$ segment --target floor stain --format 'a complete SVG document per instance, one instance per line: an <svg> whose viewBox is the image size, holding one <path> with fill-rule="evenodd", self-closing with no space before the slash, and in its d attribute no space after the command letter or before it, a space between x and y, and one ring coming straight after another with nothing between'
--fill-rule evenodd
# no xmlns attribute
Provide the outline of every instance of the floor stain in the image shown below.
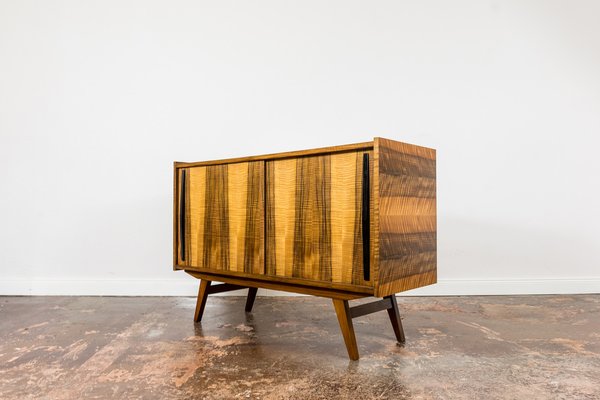
<svg viewBox="0 0 600 400"><path fill-rule="evenodd" d="M275 400L298 399L550 399L600 399L600 295L565 295L559 296L402 297L398 300L407 339L404 345L397 344L385 311L354 319L361 360L349 361L330 300L311 297L258 297L252 314L244 312L245 297L210 297L202 322L193 324L194 298L144 297L0 297L0 399L260 399Z"/></svg>

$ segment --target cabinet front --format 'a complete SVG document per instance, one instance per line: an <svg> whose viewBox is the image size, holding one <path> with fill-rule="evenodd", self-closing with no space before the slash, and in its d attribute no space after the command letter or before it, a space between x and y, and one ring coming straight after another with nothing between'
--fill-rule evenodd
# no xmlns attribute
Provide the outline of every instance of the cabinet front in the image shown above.
<svg viewBox="0 0 600 400"><path fill-rule="evenodd" d="M266 274L277 276L343 284L373 286L370 265L370 213L373 203L370 181L372 181L372 151L351 152L266 161L267 198L266 203Z"/></svg>
<svg viewBox="0 0 600 400"><path fill-rule="evenodd" d="M203 268L259 274L264 273L264 180L264 161L247 162L182 168L177 170L178 191L176 199L177 205L177 265L182 268Z"/></svg>

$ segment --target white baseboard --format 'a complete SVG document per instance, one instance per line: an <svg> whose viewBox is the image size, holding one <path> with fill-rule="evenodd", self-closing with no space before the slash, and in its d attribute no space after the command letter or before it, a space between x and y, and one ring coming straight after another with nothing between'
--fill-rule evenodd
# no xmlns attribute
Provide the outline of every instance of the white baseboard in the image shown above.
<svg viewBox="0 0 600 400"><path fill-rule="evenodd" d="M61 295L84 296L196 296L199 282L189 276L187 279L31 279L0 279L0 295ZM434 296L457 295L507 295L530 294L569 294L600 293L600 277L585 279L524 279L502 280L481 280L455 279L441 280L435 285L404 292L400 296ZM288 293L261 289L258 295L277 296L284 296L295 295ZM222 295L240 295L242 292L230 292Z"/></svg>

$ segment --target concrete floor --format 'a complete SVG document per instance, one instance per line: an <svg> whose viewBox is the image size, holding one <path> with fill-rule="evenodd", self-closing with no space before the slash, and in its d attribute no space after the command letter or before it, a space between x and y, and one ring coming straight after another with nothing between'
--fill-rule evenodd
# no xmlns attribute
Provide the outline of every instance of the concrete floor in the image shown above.
<svg viewBox="0 0 600 400"><path fill-rule="evenodd" d="M333 399L600 399L600 295L558 296L398 298L407 338L405 347L397 345L386 312L381 312L354 320L361 358L357 363L348 360L333 308L330 300L308 297L257 298L253 314L244 314L244 297L210 297L202 324L195 325L191 322L195 301L191 298L54 297L0 297L0 399L185 399Z"/></svg>

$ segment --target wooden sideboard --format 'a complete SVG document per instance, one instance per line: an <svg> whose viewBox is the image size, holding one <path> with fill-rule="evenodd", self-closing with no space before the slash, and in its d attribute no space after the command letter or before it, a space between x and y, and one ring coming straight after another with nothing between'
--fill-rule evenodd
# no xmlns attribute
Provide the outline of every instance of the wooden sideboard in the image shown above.
<svg viewBox="0 0 600 400"><path fill-rule="evenodd" d="M332 298L350 359L357 360L359 355L351 319L377 311L387 310L398 342L405 341L395 293L435 283L437 278L436 225L436 153L433 149L381 138L369 142L308 150L203 162L174 162L174 270L183 270L201 280L194 320L200 322L208 294L249 288L246 311L251 311L258 287ZM383 299L351 308L348 301L371 296Z"/></svg>

